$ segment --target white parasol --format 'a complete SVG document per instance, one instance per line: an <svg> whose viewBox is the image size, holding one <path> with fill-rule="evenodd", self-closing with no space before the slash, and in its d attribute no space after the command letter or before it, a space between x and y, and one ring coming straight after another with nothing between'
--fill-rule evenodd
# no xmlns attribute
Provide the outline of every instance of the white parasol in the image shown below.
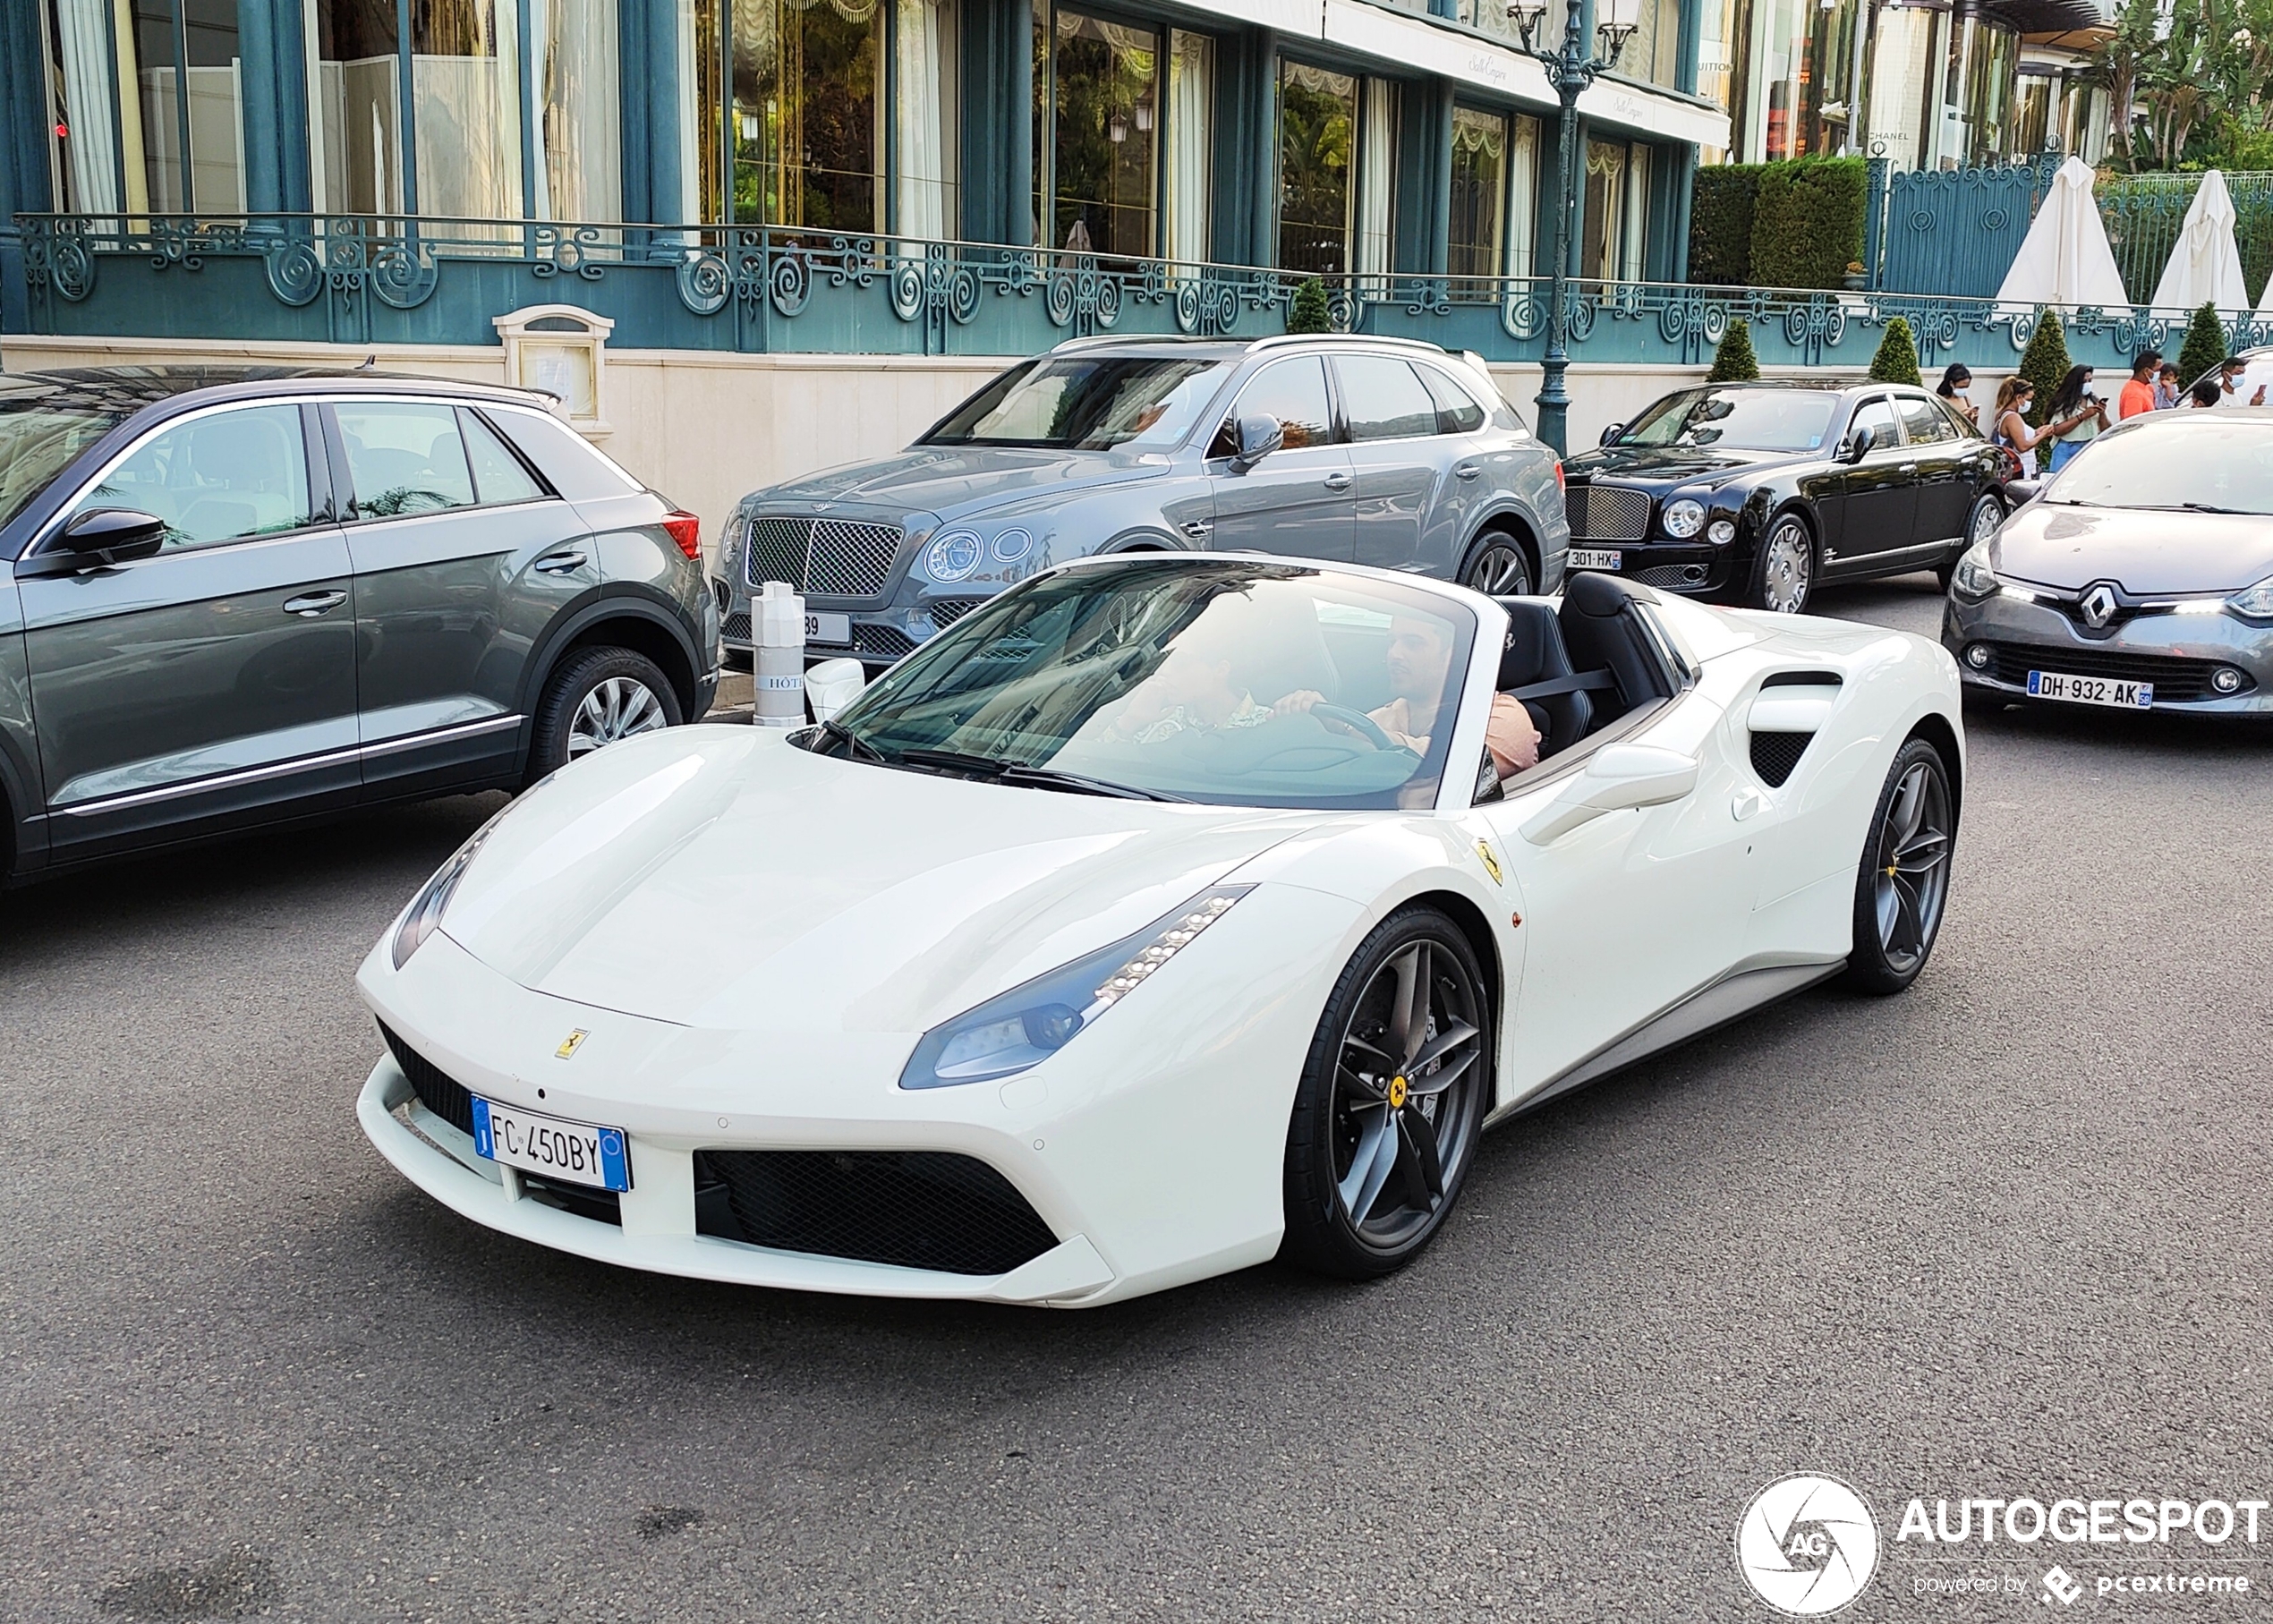
<svg viewBox="0 0 2273 1624"><path fill-rule="evenodd" d="M2237 215L2222 174L2214 168L2205 174L2191 204L2151 302L2157 309L2191 311L2208 302L2228 319L2251 309L2234 230Z"/></svg>
<svg viewBox="0 0 2273 1624"><path fill-rule="evenodd" d="M2039 305L2127 310L2131 303L2109 245L2093 193L2094 171L2080 158L2072 156L2063 163L1996 295L2000 314L2021 314Z"/></svg>

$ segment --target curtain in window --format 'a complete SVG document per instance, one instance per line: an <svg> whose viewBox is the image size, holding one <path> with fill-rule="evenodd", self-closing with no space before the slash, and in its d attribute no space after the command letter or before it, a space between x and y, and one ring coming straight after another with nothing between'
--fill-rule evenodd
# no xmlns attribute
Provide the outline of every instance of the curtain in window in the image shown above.
<svg viewBox="0 0 2273 1624"><path fill-rule="evenodd" d="M1630 147L1624 188L1625 220L1621 240L1618 276L1625 282L1640 281L1644 275L1652 149L1639 142Z"/></svg>
<svg viewBox="0 0 2273 1624"><path fill-rule="evenodd" d="M55 0L53 17L61 70L54 125L57 128L66 191L64 206L72 211L101 214L119 211L118 158L111 106L110 72L114 25L104 0Z"/></svg>
<svg viewBox="0 0 2273 1624"><path fill-rule="evenodd" d="M537 218L580 222L613 222L621 219L620 131L617 59L618 23L617 0L528 0L533 88L538 118L534 210Z"/></svg>
<svg viewBox="0 0 2273 1624"><path fill-rule="evenodd" d="M1537 236L1539 158L1541 123L1537 119L1520 115L1513 119L1510 161L1508 275L1525 278L1537 274Z"/></svg>
<svg viewBox="0 0 2273 1624"><path fill-rule="evenodd" d="M1179 272L1188 274L1210 258L1213 73L1213 39L1205 35L1177 30L1171 37L1170 75L1167 257L1179 262Z"/></svg>
<svg viewBox="0 0 2273 1624"><path fill-rule="evenodd" d="M413 10L412 69L418 208L425 216L520 218L523 213L517 0L427 0Z"/></svg>
<svg viewBox="0 0 2273 1624"><path fill-rule="evenodd" d="M1398 86L1394 81L1375 78L1366 81L1359 152L1361 172L1358 183L1359 216L1357 268L1367 280L1366 291L1375 295L1385 294L1392 260Z"/></svg>
<svg viewBox="0 0 2273 1624"><path fill-rule="evenodd" d="M898 0L895 32L895 59L898 102L895 157L897 174L895 228L915 238L931 240L960 237L956 156L956 14L943 0Z"/></svg>

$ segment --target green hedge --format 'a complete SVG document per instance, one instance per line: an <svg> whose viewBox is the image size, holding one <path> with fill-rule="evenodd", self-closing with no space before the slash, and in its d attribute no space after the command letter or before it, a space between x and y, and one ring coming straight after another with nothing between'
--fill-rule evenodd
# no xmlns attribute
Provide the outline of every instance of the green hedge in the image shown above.
<svg viewBox="0 0 2273 1624"><path fill-rule="evenodd" d="M1862 256L1869 169L1865 159L1815 157L1757 165L1712 166L1698 170L1691 207L1690 277L1694 284L1828 289L1842 286L1848 265Z"/></svg>
<svg viewBox="0 0 2273 1624"><path fill-rule="evenodd" d="M1700 285L1749 285L1756 192L1765 165L1725 165L1699 167L1696 174L1691 208L1689 270L1690 282Z"/></svg>

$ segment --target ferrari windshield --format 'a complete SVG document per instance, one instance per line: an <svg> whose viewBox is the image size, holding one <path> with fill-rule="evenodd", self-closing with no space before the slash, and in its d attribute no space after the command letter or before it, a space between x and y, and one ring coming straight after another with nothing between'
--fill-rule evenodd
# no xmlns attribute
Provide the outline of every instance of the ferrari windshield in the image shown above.
<svg viewBox="0 0 2273 1624"><path fill-rule="evenodd" d="M2045 496L2047 502L2124 508L2217 511L2273 515L2273 414L2235 414L2183 410L2153 418L2090 445L2090 455L2079 455L2051 480Z"/></svg>
<svg viewBox="0 0 2273 1624"><path fill-rule="evenodd" d="M1818 450L1824 444L1839 402L1836 395L1815 390L1739 388L1702 388L1677 393L1656 403L1622 433L1615 443L1621 446L1712 447L1782 452Z"/></svg>
<svg viewBox="0 0 2273 1624"><path fill-rule="evenodd" d="M924 444L995 446L1096 450L1128 446L1171 446L1181 442L1232 366L1230 361L1171 356L1075 356L1038 358L1006 371L966 402L926 436Z"/></svg>
<svg viewBox="0 0 2273 1624"><path fill-rule="evenodd" d="M1287 564L1162 558L1063 571L999 597L888 672L827 728L806 737L807 748L898 766L1048 789L1260 807L1415 808L1434 804L1476 627L1460 606L1424 591Z"/></svg>

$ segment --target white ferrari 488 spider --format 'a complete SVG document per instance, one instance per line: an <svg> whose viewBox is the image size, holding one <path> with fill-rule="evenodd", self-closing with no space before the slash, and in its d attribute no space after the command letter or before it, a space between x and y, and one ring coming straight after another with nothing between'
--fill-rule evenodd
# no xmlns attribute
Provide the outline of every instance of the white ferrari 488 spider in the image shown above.
<svg viewBox="0 0 2273 1624"><path fill-rule="evenodd" d="M1119 1300L1273 1257L1355 1278L1395 1269L1444 1222L1489 1124L1829 976L1890 994L1920 974L1945 906L1963 763L1956 667L1935 642L1865 625L1712 609L1588 573L1556 599L1496 599L1401 574L1251 557L1157 555L1091 560L1036 574L888 671L839 718L797 733L712 726L652 733L592 755L510 805L444 865L373 950L359 977L387 1044L359 1101L368 1136L416 1185L467 1218L546 1246L640 1269L775 1287L1070 1305Z"/></svg>

